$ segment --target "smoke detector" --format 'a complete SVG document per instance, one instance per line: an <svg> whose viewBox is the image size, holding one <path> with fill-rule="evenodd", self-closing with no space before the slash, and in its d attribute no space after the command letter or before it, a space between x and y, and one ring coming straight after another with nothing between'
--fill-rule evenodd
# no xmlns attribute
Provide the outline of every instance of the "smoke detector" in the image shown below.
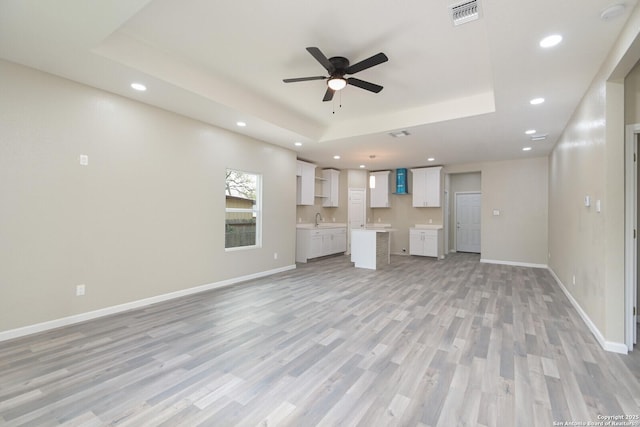
<svg viewBox="0 0 640 427"><path fill-rule="evenodd" d="M453 25L456 26L472 21L479 19L479 5L477 0L471 0L449 6L450 10L450 13Z"/></svg>

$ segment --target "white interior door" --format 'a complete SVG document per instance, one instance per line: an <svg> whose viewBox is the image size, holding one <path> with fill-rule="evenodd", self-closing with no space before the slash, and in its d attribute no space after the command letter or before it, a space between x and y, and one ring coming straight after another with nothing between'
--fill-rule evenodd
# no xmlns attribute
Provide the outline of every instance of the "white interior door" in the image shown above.
<svg viewBox="0 0 640 427"><path fill-rule="evenodd" d="M360 188L349 188L348 193L348 198L349 202L348 207L348 226L347 253L350 253L351 239L351 230L354 228L363 228L366 221L366 189Z"/></svg>
<svg viewBox="0 0 640 427"><path fill-rule="evenodd" d="M455 193L456 238L456 252L463 252L480 253L481 249L480 231L481 229L481 193Z"/></svg>

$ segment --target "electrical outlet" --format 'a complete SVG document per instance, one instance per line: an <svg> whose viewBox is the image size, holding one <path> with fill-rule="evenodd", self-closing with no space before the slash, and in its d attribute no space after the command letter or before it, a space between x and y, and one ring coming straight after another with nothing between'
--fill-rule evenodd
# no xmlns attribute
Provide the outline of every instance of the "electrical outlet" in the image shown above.
<svg viewBox="0 0 640 427"><path fill-rule="evenodd" d="M76 296L84 296L85 294L85 285L83 284L81 284L76 286Z"/></svg>
<svg viewBox="0 0 640 427"><path fill-rule="evenodd" d="M89 162L88 155L81 154L79 157L79 161L80 165L84 166L88 166L88 160Z"/></svg>
<svg viewBox="0 0 640 427"><path fill-rule="evenodd" d="M278 259L278 253L276 252L275 251L273 256L275 261L276 260Z"/></svg>
<svg viewBox="0 0 640 427"><path fill-rule="evenodd" d="M576 278L574 274L572 277L572 284L575 285L576 283Z"/></svg>

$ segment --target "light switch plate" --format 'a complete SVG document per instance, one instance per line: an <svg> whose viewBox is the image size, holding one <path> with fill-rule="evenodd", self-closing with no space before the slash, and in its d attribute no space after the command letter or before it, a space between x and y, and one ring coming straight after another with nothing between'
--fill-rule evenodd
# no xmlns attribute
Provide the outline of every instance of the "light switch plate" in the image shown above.
<svg viewBox="0 0 640 427"><path fill-rule="evenodd" d="M493 212L493 216L499 216L500 214L500 210L496 209L494 209Z"/></svg>
<svg viewBox="0 0 640 427"><path fill-rule="evenodd" d="M80 165L85 166L89 165L88 164L88 155L81 154L79 157L79 159Z"/></svg>
<svg viewBox="0 0 640 427"><path fill-rule="evenodd" d="M591 199L590 201L590 196L586 195L584 199L584 203L585 207L590 207Z"/></svg>

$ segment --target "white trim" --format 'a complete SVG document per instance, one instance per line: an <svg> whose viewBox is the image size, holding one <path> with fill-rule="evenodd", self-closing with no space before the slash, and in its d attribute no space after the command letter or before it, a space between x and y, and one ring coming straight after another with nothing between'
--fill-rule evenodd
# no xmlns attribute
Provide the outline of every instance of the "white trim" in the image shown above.
<svg viewBox="0 0 640 427"><path fill-rule="evenodd" d="M559 278L551 268L547 268L565 295L579 314L602 348L607 351L623 354L628 354L628 347L623 343L607 341L597 327L564 285Z"/></svg>
<svg viewBox="0 0 640 427"><path fill-rule="evenodd" d="M486 259L480 259L480 262L485 263L496 264L516 266L536 268L547 268L549 267L545 264L528 263L511 261L494 260Z"/></svg>
<svg viewBox="0 0 640 427"><path fill-rule="evenodd" d="M625 333L625 344L629 349L633 349L633 345L635 341L635 328L633 312L633 308L636 304L637 274L637 268L636 239L633 238L633 230L637 228L636 198L637 192L637 162L632 161L636 150L636 135L640 133L640 124L632 124L626 126L625 139L625 268L625 283L624 294L625 301L624 305L625 313L624 317Z"/></svg>
<svg viewBox="0 0 640 427"><path fill-rule="evenodd" d="M82 322L139 308L165 301L210 290L224 287L248 280L264 277L274 274L295 269L296 264L279 268L216 282L156 296L134 301L79 314L44 322L6 331L0 332L0 342Z"/></svg>

